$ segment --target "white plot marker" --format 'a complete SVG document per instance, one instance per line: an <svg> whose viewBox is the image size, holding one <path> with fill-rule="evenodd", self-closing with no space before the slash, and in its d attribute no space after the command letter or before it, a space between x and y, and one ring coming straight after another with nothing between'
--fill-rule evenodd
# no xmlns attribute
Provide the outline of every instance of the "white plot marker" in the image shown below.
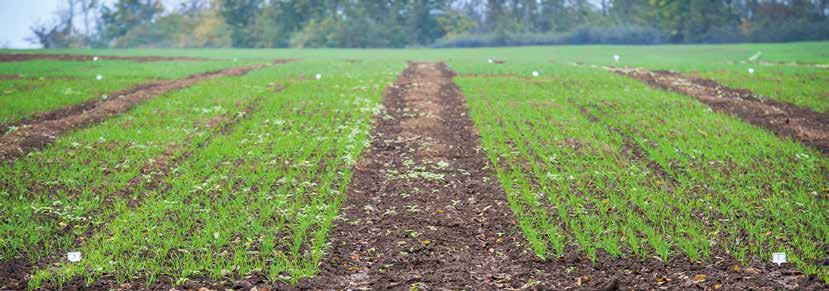
<svg viewBox="0 0 829 291"><path fill-rule="evenodd" d="M748 68L748 70L747 70L749 74L754 74L754 70L755 72L754 68Z"/></svg>
<svg viewBox="0 0 829 291"><path fill-rule="evenodd" d="M614 54L613 57L613 59L616 61L614 62L619 62L620 60L620 56L618 54Z"/></svg>
<svg viewBox="0 0 829 291"><path fill-rule="evenodd" d="M319 73L318 72L315 76L316 79L319 80L321 79L321 74Z"/></svg>
<svg viewBox="0 0 829 291"><path fill-rule="evenodd" d="M533 71L532 74L533 77L537 77L539 76L539 72L535 71Z"/></svg>
<svg viewBox="0 0 829 291"><path fill-rule="evenodd" d="M493 59L488 59L488 63L492 64L493 63L494 63Z"/></svg>
<svg viewBox="0 0 829 291"><path fill-rule="evenodd" d="M762 54L762 52L758 51L757 53L753 55L748 59L750 62L754 62L757 61Z"/></svg>
<svg viewBox="0 0 829 291"><path fill-rule="evenodd" d="M102 75L97 75L96 78L96 80L102 80L103 79Z"/></svg>
<svg viewBox="0 0 829 291"><path fill-rule="evenodd" d="M100 59L96 56L94 56L93 59L93 61L97 61Z"/></svg>
<svg viewBox="0 0 829 291"><path fill-rule="evenodd" d="M68 251L67 256L68 261L72 262L74 262L72 263L81 261L81 252L69 252Z"/></svg>
<svg viewBox="0 0 829 291"><path fill-rule="evenodd" d="M776 264L779 266L782 264L787 262L786 254L784 253L773 253L772 256L772 263Z"/></svg>

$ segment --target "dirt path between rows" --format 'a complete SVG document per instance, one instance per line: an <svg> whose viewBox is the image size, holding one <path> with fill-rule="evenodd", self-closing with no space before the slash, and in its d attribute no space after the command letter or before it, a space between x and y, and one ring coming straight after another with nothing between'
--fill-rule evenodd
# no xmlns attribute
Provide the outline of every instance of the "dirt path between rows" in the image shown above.
<svg viewBox="0 0 829 291"><path fill-rule="evenodd" d="M265 65L257 64L192 75L186 78L174 80L139 85L127 90L113 93L111 99L90 101L79 105L73 105L39 115L34 118L16 124L17 128L0 136L0 161L11 160L52 143L58 136L73 129L85 127L126 111L138 104L150 99L168 92L189 87L201 81L222 77L243 75L252 70L264 67Z"/></svg>
<svg viewBox="0 0 829 291"><path fill-rule="evenodd" d="M386 114L378 117L371 146L355 167L338 225L331 232L331 249L315 278L301 282L297 287L311 289L408 289L413 286L429 289L435 287L461 289L493 288L501 269L509 266L507 253L513 240L518 238L504 194L490 170L473 123L468 117L465 99L452 81L453 74L445 64L423 63L410 63L394 84L387 88L384 99Z"/></svg>
<svg viewBox="0 0 829 291"><path fill-rule="evenodd" d="M806 108L787 103L770 100L760 97L747 90L730 88L708 79L689 77L676 72L662 71L650 71L642 69L616 68L605 68L611 71L638 79L653 87L693 96L716 111L730 113L751 124L770 130L779 136L791 138L809 146L814 147L825 154L829 154L829 114L816 112Z"/></svg>
<svg viewBox="0 0 829 291"><path fill-rule="evenodd" d="M714 257L715 262L699 263L677 254L669 263L653 258L646 259L613 257L600 250L594 263L575 247L569 246L562 257L543 262L530 252L523 234L519 230L488 160L479 144L479 136L469 116L465 98L451 79L455 74L445 64L411 63L395 83L386 90L383 102L386 112L377 118L371 144L355 167L340 217L330 235L330 248L315 277L301 281L294 288L312 290L409 290L413 288L420 290L464 289L468 290L563 289L579 288L612 290L618 289L697 288L707 287L775 289L821 285L818 278L807 279L790 265L772 269L764 265L740 266L732 258Z"/></svg>
<svg viewBox="0 0 829 291"><path fill-rule="evenodd" d="M93 61L96 56L86 55L56 54L0 54L0 62L17 62L33 60L47 60L70 61ZM124 60L138 62L152 62L175 61L216 61L216 59L189 57L174 57L152 56L97 56L98 60Z"/></svg>

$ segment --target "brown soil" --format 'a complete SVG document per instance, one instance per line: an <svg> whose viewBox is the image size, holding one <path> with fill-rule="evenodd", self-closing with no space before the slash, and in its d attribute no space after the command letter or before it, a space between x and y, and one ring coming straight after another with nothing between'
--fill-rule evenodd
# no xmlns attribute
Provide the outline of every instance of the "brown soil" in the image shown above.
<svg viewBox="0 0 829 291"><path fill-rule="evenodd" d="M270 62L273 64L283 64L293 62L300 61L300 59L274 59Z"/></svg>
<svg viewBox="0 0 829 291"><path fill-rule="evenodd" d="M19 258L10 258L6 261L0 262L0 290L24 290L27 288L28 276L32 271L32 267L27 260Z"/></svg>
<svg viewBox="0 0 829 291"><path fill-rule="evenodd" d="M730 113L754 125L765 128L782 137L788 137L810 146L814 147L825 154L829 154L829 114L816 112L809 109L787 103L769 100L758 96L747 90L726 87L708 79L688 77L678 73L665 71L649 71L641 69L608 68L612 71L641 80L651 86L692 96L717 111Z"/></svg>
<svg viewBox="0 0 829 291"><path fill-rule="evenodd" d="M51 143L60 135L70 130L87 126L101 121L109 117L126 111L140 103L165 93L191 86L203 80L229 76L236 76L244 74L251 70L263 67L263 65L250 65L241 67L230 68L218 71L198 74L182 79L139 85L124 91L111 94L111 99L90 101L79 105L70 106L42 114L32 119L17 124L18 128L0 137L0 160L11 160L31 151L39 149Z"/></svg>
<svg viewBox="0 0 829 291"><path fill-rule="evenodd" d="M364 288L387 289L407 289L415 285L428 288L439 286L445 288L476 288L492 286L488 280L499 273L499 263L509 258L504 254L517 234L512 231L512 217L504 199L504 194L491 172L472 122L468 117L465 99L452 81L453 74L445 64L411 63L394 84L387 89L384 100L387 116L378 118L371 147L365 152L355 168L342 211L343 218L331 233L331 250L322 264L320 275L297 285L303 289L357 289Z"/></svg>
<svg viewBox="0 0 829 291"><path fill-rule="evenodd" d="M178 288L195 289L202 287L252 290L257 288L329 290L364 289L456 289L479 290L506 289L728 289L772 289L795 288L817 289L827 287L818 278L805 276L788 264L778 267L758 263L743 267L727 256L717 253L709 263L694 262L679 254L667 263L655 258L642 259L613 257L599 250L596 261L591 261L576 247L568 247L562 257L541 261L528 250L524 236L517 227L502 190L480 145L477 131L467 115L466 100L452 80L454 74L445 64L411 63L394 84L387 88L384 97L385 114L377 116L371 144L355 167L344 205L336 226L330 233L330 247L317 276L301 281L295 286L267 282L261 274L221 281L193 279ZM174 279L162 276L155 285L148 286L140 281L118 285L112 280L98 280L90 289L136 289L169 290Z"/></svg>
<svg viewBox="0 0 829 291"><path fill-rule="evenodd" d="M82 103L67 106L49 111L34 114L33 116L20 120L4 123L0 123L0 137L13 127L23 127L30 125L58 119L73 115L79 114L85 111L93 109L99 104L105 101L97 98L94 98ZM108 96L115 97L133 94L159 85L160 84L156 82L139 84L129 88L112 92L106 95Z"/></svg>
<svg viewBox="0 0 829 291"><path fill-rule="evenodd" d="M21 77L20 75L12 74L14 75L4 74L0 74L0 80L7 80L20 79Z"/></svg>
<svg viewBox="0 0 829 291"><path fill-rule="evenodd" d="M331 233L331 247L316 277L302 281L294 288L331 290L362 289L408 289L414 286L424 290L439 289L555 289L578 288L601 289L710 288L716 286L731 289L749 288L766 289L824 286L820 280L813 277L808 279L790 265L774 268L761 264L736 268L738 262L725 255L716 256L713 263L697 263L679 255L667 263L657 259L617 258L601 252L593 263L577 249L569 247L563 257L544 262L532 254L507 205L505 197L479 144L479 136L467 114L465 99L451 79L454 74L443 64L411 63L385 94L384 100L387 116L378 118L371 145L356 166L339 222ZM705 276L704 282L694 282L698 275ZM424 172L445 176L437 177L421 174Z"/></svg>
<svg viewBox="0 0 829 291"><path fill-rule="evenodd" d="M53 54L0 54L0 62L16 62L34 60L38 59L43 60L78 61L93 61L94 56L88 55ZM185 57L173 57L151 56L98 56L98 60L123 60L139 62L177 61L215 61L216 59Z"/></svg>

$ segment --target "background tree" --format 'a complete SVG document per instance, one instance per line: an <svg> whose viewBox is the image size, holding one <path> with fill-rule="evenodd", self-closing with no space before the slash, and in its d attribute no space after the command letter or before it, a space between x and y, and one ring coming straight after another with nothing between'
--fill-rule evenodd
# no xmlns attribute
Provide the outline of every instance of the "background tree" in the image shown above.
<svg viewBox="0 0 829 291"><path fill-rule="evenodd" d="M153 21L157 15L163 12L163 8L158 0L117 0L112 8L105 5L101 8L101 36L103 41L108 42L116 41L120 37L125 35L131 30Z"/></svg>
<svg viewBox="0 0 829 291"><path fill-rule="evenodd" d="M56 13L56 20L49 24L38 24L30 28L35 37L28 39L30 42L39 44L44 48L66 48L78 43L75 39L74 18L78 0L66 0L67 7L64 9L59 9Z"/></svg>
<svg viewBox="0 0 829 291"><path fill-rule="evenodd" d="M371 47L521 45L611 43L629 44L812 40L829 39L828 0L455 0L185 0L165 11L158 0L115 0L111 5L102 5L102 0L64 0L65 6L49 24L32 27L35 42L47 47L91 46L115 47Z"/></svg>
<svg viewBox="0 0 829 291"><path fill-rule="evenodd" d="M225 23L230 27L232 44L235 47L255 47L256 41L253 26L255 22L255 17L263 4L263 0L223 0L217 3L220 7L220 14L223 18Z"/></svg>

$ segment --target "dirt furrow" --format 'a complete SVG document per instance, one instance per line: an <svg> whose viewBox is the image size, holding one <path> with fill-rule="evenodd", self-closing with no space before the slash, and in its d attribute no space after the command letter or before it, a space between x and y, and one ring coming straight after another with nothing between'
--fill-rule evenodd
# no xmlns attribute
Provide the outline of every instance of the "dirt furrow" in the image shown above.
<svg viewBox="0 0 829 291"><path fill-rule="evenodd" d="M825 154L829 154L829 114L816 112L806 108L787 103L770 100L760 97L747 90L730 88L719 84L711 80L686 76L679 73L666 71L650 71L642 69L614 68L605 68L611 71L638 79L653 87L693 96L716 111L731 113L749 123L769 130L780 136L794 139L817 149Z"/></svg>
<svg viewBox="0 0 829 291"><path fill-rule="evenodd" d="M294 288L315 290L400 289L456 289L479 290L506 289L560 289L581 288L598 289L713 288L785 288L810 286L819 280L803 280L804 276L792 267L742 266L728 256L715 256L712 263L695 262L679 254L669 262L651 259L613 257L600 250L596 261L591 261L577 247L569 246L564 255L543 262L532 254L509 209L503 192L479 143L479 136L467 114L465 99L452 80L453 74L445 64L411 63L395 83L386 90L383 102L387 112L377 117L371 145L356 165L340 217L330 235L330 247L317 276L302 281Z"/></svg>
<svg viewBox="0 0 829 291"><path fill-rule="evenodd" d="M503 193L491 172L472 121L468 118L465 100L452 80L453 74L445 64L411 63L394 84L387 88L384 98L385 113L378 117L371 146L355 167L351 184L336 228L332 230L330 252L321 266L321 273L312 279L301 282L297 287L311 289L398 289L443 287L448 288L492 288L508 258L505 254L513 241L519 239Z"/></svg>
<svg viewBox="0 0 829 291"><path fill-rule="evenodd" d="M11 160L52 143L58 136L73 129L85 127L126 111L140 103L168 92L189 87L201 81L211 79L229 76L237 76L245 74L250 71L265 66L258 64L225 69L218 71L192 75L186 78L162 82L140 85L132 89L113 95L112 99L90 102L80 105L70 106L41 115L37 120L30 121L0 137L0 160Z"/></svg>

